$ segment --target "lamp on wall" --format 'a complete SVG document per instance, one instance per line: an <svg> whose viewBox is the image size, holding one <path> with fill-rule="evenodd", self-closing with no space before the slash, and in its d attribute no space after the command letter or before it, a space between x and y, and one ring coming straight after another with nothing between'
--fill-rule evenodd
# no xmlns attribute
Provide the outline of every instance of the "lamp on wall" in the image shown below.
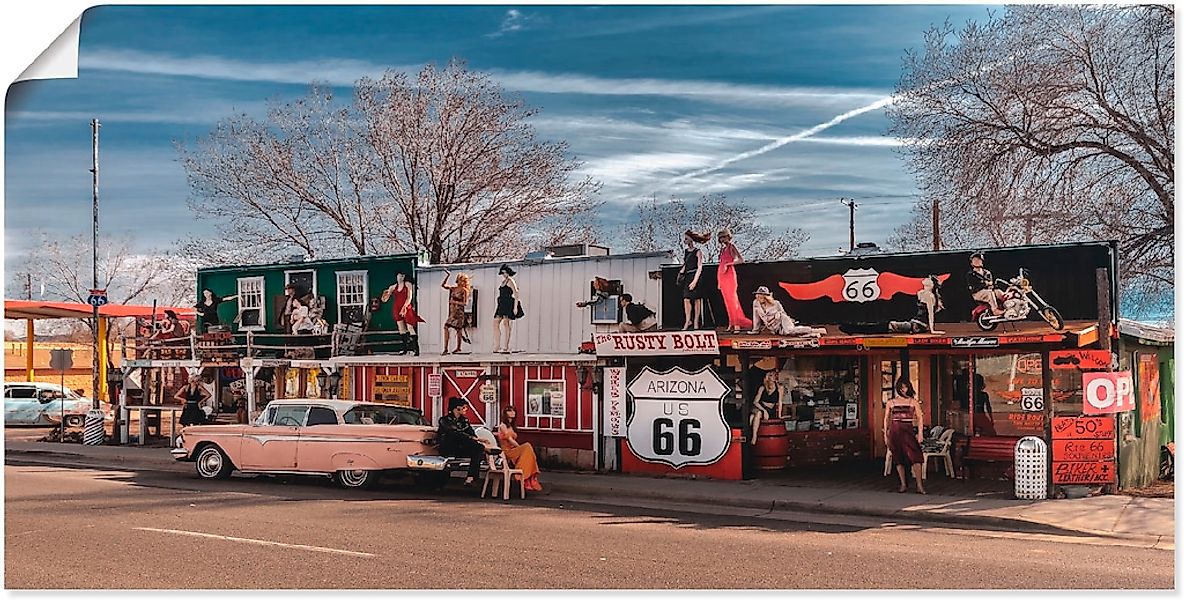
<svg viewBox="0 0 1184 600"><path fill-rule="evenodd" d="M328 379L326 374L322 369L316 374L315 379L317 383L317 387L321 397L325 397L327 379Z"/></svg>
<svg viewBox="0 0 1184 600"><path fill-rule="evenodd" d="M341 372L335 370L328 375L328 386L331 399L337 399L339 395L342 376Z"/></svg>

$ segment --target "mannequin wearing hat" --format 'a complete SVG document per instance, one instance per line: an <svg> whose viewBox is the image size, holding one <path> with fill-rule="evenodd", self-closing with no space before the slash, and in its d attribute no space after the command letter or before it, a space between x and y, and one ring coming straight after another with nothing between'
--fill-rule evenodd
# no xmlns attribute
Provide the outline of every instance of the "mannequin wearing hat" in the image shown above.
<svg viewBox="0 0 1184 600"><path fill-rule="evenodd" d="M499 269L498 274L502 276L502 283L498 289L498 295L494 318L494 340L495 344L494 353L511 353L510 349L513 321L525 315L522 307L520 290L514 278L516 272L508 265L502 264ZM504 348L501 341L503 329L505 333L505 341Z"/></svg>
<svg viewBox="0 0 1184 600"><path fill-rule="evenodd" d="M752 320L745 315L737 291L738 283L734 264L744 262L740 252L732 242L733 237L730 229L724 228L718 232L717 236L720 246L719 266L717 277L718 288L721 293L727 311L729 322L729 332L739 333L752 327Z"/></svg>
<svg viewBox="0 0 1184 600"><path fill-rule="evenodd" d="M700 234L688 229L684 234L684 243L685 247L683 263L677 275L676 283L681 290L684 301L684 310L685 320L683 330L698 329L702 323L703 291L700 282L704 260L702 249L696 247L696 243L702 244L710 240L710 234Z"/></svg>
<svg viewBox="0 0 1184 600"><path fill-rule="evenodd" d="M984 267L985 254L981 251L976 251L971 256L970 260L971 268L967 274L967 284L969 292L974 300L989 305L994 315L998 315L1004 312L999 306L1004 292L995 288L994 278L992 273Z"/></svg>
<svg viewBox="0 0 1184 600"><path fill-rule="evenodd" d="M757 334L764 332L779 336L814 337L825 335L826 331L824 328L814 328L797 325L794 321L786 312L781 302L774 299L772 294L768 287L760 286L754 294L755 298L753 304L753 327L750 333Z"/></svg>

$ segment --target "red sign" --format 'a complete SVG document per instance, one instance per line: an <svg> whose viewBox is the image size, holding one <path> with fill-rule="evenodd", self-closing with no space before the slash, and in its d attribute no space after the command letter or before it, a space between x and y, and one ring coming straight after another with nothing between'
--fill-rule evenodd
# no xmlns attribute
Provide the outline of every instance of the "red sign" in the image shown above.
<svg viewBox="0 0 1184 600"><path fill-rule="evenodd" d="M1056 370L1108 370L1111 364L1111 353L1106 350L1064 350L1050 352L1050 368Z"/></svg>
<svg viewBox="0 0 1184 600"><path fill-rule="evenodd" d="M1052 455L1054 462L1094 462L1113 461L1115 457L1115 442L1112 438L1105 440L1053 440Z"/></svg>
<svg viewBox="0 0 1184 600"><path fill-rule="evenodd" d="M1082 485L1115 483L1115 470L1111 462L1054 462L1053 467L1053 484L1075 484Z"/></svg>
<svg viewBox="0 0 1184 600"><path fill-rule="evenodd" d="M1153 354L1140 354L1138 366L1139 379L1140 411L1140 418L1144 423L1160 419L1160 407L1159 370L1158 357Z"/></svg>
<svg viewBox="0 0 1184 600"><path fill-rule="evenodd" d="M850 269L842 274L836 274L821 280L809 283L795 283L779 282L780 287L785 290L790 297L796 300L813 300L825 297L834 302L863 302L891 299L894 295L902 293L915 296L923 287L924 277L910 277L888 272L880 273L872 269ZM939 282L943 282L950 277L948 273L937 276Z"/></svg>
<svg viewBox="0 0 1184 600"><path fill-rule="evenodd" d="M688 331L682 332L639 333L597 333L593 336L597 356L692 355L719 355L719 346L716 331Z"/></svg>
<svg viewBox="0 0 1184 600"><path fill-rule="evenodd" d="M1053 421L1052 434L1053 439L1114 439L1114 418L1094 417L1055 417Z"/></svg>
<svg viewBox="0 0 1184 600"><path fill-rule="evenodd" d="M1084 401L1083 405L1085 414L1110 414L1135 410L1133 378L1130 371L1105 373L1083 373L1082 380Z"/></svg>

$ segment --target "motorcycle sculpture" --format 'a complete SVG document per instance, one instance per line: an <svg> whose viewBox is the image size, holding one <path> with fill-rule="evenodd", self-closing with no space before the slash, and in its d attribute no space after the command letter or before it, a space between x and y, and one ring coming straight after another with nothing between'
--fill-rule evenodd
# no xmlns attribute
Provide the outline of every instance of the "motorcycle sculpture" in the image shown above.
<svg viewBox="0 0 1184 600"><path fill-rule="evenodd" d="M988 304L980 303L972 312L972 318L983 331L990 331L995 329L999 323L1021 321L1026 320L1033 309L1051 326L1058 331L1064 329L1064 322L1058 311L1042 299L1033 288L1025 270L1021 267L1017 277L1008 280L1008 284L1000 300L1003 311L1000 315L993 314Z"/></svg>

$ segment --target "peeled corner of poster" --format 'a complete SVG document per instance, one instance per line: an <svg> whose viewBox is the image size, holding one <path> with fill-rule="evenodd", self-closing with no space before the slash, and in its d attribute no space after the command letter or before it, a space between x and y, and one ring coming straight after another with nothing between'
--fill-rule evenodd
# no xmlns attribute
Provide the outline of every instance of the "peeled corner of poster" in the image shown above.
<svg viewBox="0 0 1184 600"><path fill-rule="evenodd" d="M83 16L79 15L15 78L14 82L42 79L78 78L80 24Z"/></svg>

